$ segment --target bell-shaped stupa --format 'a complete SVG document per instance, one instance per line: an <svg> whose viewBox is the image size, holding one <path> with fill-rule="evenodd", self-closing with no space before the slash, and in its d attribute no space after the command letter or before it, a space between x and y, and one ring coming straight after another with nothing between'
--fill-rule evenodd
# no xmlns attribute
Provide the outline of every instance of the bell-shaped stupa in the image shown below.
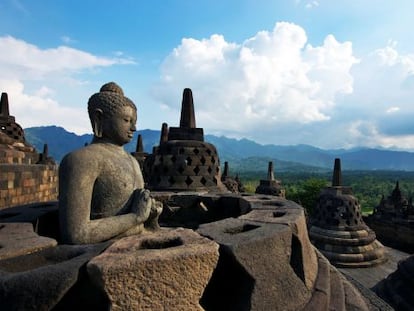
<svg viewBox="0 0 414 311"><path fill-rule="evenodd" d="M341 164L339 159L335 159L335 163L332 182L332 186L324 188L320 194L316 208L312 217L309 233L312 243L329 259L331 263L339 267L366 267L375 265L385 261L385 250L381 243L376 240L375 232L368 227L362 219L361 208L357 198L353 195L351 187L342 186Z"/></svg>
<svg viewBox="0 0 414 311"><path fill-rule="evenodd" d="M180 126L168 128L167 124L163 124L159 146L153 149L153 153L148 159L149 163L147 165L149 169L148 182L148 187L153 190L172 191L221 191L224 189L220 177L220 162L215 146L204 141L204 136L203 129L196 126L193 98L191 89L185 88L183 94L181 113Z"/></svg>

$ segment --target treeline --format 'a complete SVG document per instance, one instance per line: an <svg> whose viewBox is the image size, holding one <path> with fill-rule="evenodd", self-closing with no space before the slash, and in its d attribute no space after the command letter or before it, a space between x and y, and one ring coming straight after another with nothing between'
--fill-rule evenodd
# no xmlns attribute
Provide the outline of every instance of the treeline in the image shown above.
<svg viewBox="0 0 414 311"><path fill-rule="evenodd" d="M378 205L383 194L386 198L395 187L397 181L399 181L399 186L403 195L409 198L414 196L414 172L400 171L342 171L342 185L352 187L354 195L358 198L364 213L368 213L372 212L373 208ZM309 172L303 173L293 172L281 172L275 176L276 179L281 180L283 188L285 189L287 199L292 200L299 203L306 208L310 214L315 206L320 191L323 187L331 185L332 173L325 173ZM263 173L259 177L257 173L249 172L244 172L239 175L248 192L254 192L260 180L264 178Z"/></svg>

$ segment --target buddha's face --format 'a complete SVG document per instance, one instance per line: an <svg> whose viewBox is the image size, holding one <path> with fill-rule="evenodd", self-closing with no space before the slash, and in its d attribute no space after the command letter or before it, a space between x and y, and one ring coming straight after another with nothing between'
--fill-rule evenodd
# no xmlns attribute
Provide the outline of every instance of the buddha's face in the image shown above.
<svg viewBox="0 0 414 311"><path fill-rule="evenodd" d="M133 107L129 106L124 106L112 116L104 116L102 127L102 136L107 139L111 142L117 145L121 146L131 141L133 135L136 130L137 112Z"/></svg>

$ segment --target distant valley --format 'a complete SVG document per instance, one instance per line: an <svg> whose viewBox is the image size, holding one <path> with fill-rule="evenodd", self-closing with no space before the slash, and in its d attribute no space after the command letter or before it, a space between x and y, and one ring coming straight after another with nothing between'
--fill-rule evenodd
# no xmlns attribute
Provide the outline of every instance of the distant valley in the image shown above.
<svg viewBox="0 0 414 311"><path fill-rule="evenodd" d="M232 174L243 172L266 172L268 161L273 161L276 172L292 171L303 172L313 172L317 173L331 171L335 157L341 158L342 170L393 170L414 171L414 153L410 152L379 149L362 148L330 150L324 150L308 145L293 145L289 146L275 145L262 145L250 140L244 139L239 140L221 136L205 135L205 140L215 145L218 151L222 164L227 160ZM58 162L69 152L79 148L90 142L92 138L91 134L79 136L64 129L65 128L54 126L25 128L26 139L31 144L41 153L46 142L49 148L49 154ZM143 137L144 150L150 154L152 147L159 144L160 131L152 130L142 130L137 132L132 142L124 147L129 151L135 151L138 133Z"/></svg>

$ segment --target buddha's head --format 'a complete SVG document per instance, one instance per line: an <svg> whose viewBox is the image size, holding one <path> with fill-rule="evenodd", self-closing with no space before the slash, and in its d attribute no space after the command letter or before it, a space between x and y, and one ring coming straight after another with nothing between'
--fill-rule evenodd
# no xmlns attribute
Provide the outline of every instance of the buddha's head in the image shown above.
<svg viewBox="0 0 414 311"><path fill-rule="evenodd" d="M121 146L127 143L133 138L133 134L136 130L137 112L136 106L134 104L131 100L124 96L122 89L113 81L102 86L99 93L97 93L91 96L88 102L88 111L92 126L95 138L101 138L108 142Z"/></svg>

